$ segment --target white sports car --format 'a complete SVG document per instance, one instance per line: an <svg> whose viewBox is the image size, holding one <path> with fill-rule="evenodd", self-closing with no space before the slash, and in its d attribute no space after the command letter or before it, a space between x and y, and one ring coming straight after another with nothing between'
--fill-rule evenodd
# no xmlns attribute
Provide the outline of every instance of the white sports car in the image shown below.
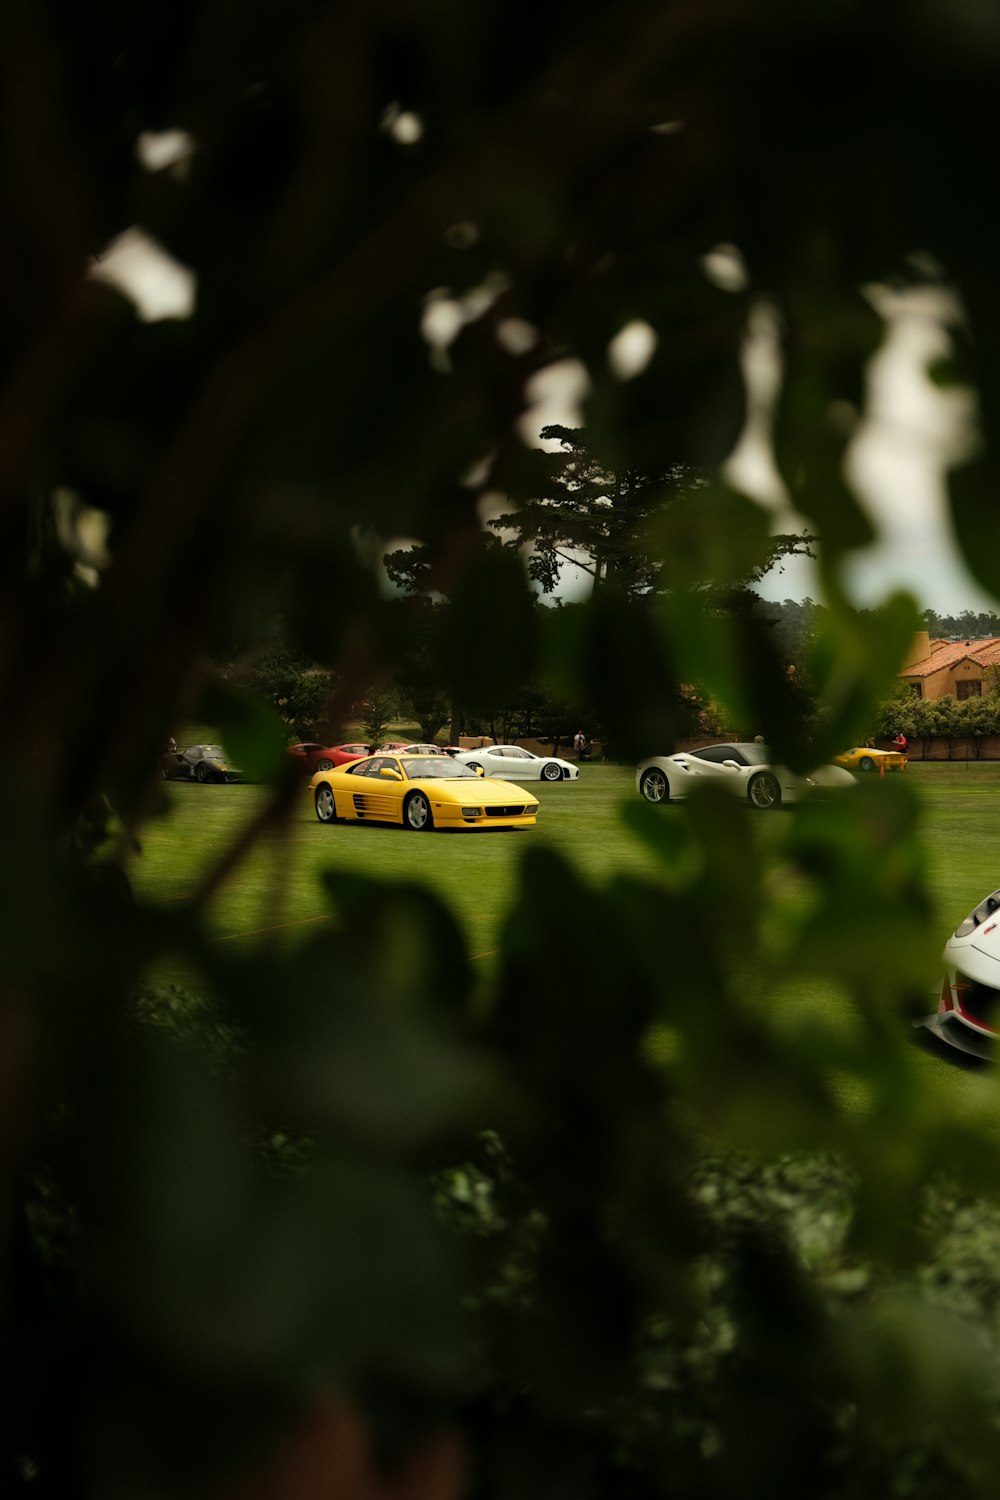
<svg viewBox="0 0 1000 1500"><path fill-rule="evenodd" d="M454 759L475 769L480 767L486 776L516 781L539 780L550 782L579 778L579 767L571 762L554 756L539 756L517 745L494 745L478 749L462 751L454 755Z"/></svg>
<svg viewBox="0 0 1000 1500"><path fill-rule="evenodd" d="M807 775L796 775L784 767L772 765L768 748L759 742L738 742L713 745L668 756L654 756L641 762L636 771L636 788L646 800L655 803L680 800L689 795L693 784L699 779L710 780L722 785L758 809L773 809L797 801L815 789L825 790L856 785L855 780L847 770L832 764L820 766Z"/></svg>
<svg viewBox="0 0 1000 1500"><path fill-rule="evenodd" d="M947 942L943 954L945 970L937 1013L914 1024L925 1028L940 1040L964 1052L980 1058L993 1058L1000 1022L1000 889L986 897L958 926Z"/></svg>

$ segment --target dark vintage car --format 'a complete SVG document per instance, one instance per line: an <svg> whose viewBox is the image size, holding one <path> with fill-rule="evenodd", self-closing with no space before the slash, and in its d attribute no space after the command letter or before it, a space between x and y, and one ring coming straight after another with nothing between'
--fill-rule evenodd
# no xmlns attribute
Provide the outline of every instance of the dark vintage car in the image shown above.
<svg viewBox="0 0 1000 1500"><path fill-rule="evenodd" d="M161 774L164 779L194 780L201 783L214 782L232 782L242 779L242 772L232 764L222 747L216 744L200 744L190 746L183 750L171 749L164 756L161 762Z"/></svg>

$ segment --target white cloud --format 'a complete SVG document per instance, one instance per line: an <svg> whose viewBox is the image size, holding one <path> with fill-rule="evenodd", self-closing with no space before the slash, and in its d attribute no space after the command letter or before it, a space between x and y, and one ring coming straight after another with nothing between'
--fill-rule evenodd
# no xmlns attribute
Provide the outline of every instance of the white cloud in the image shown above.
<svg viewBox="0 0 1000 1500"><path fill-rule="evenodd" d="M614 377L623 382L634 378L644 371L653 357L659 342L657 334L648 322L635 318L623 327L608 344L608 364Z"/></svg>
<svg viewBox="0 0 1000 1500"><path fill-rule="evenodd" d="M411 111L403 110L398 101L394 101L383 111L380 121L380 128L391 136L397 143L407 146L417 144L424 136L424 125L420 116Z"/></svg>
<svg viewBox="0 0 1000 1500"><path fill-rule="evenodd" d="M426 295L420 323L421 334L432 349L432 364L443 373L449 372L451 367L446 351L465 325L475 322L484 315L509 288L510 280L503 272L491 272L479 284L456 296L449 288L437 288Z"/></svg>
<svg viewBox="0 0 1000 1500"><path fill-rule="evenodd" d="M525 392L528 408L518 420L518 431L524 442L533 447L552 448L560 446L549 440L540 439L540 430L546 425L561 425L571 428L583 427L582 403L590 389L589 375L582 362L573 358L566 358L546 366L532 375L526 383Z"/></svg>
<svg viewBox="0 0 1000 1500"><path fill-rule="evenodd" d="M499 322L496 329L496 339L502 349L513 356L518 356L528 352L538 344L540 335L537 327L529 321L519 317L508 317Z"/></svg>
<svg viewBox="0 0 1000 1500"><path fill-rule="evenodd" d="M920 606L945 612L996 607L996 603L973 578L955 543L947 506L946 479L948 469L977 442L975 402L968 389L939 387L927 376L928 363L949 353L949 327L958 309L942 289L929 286L900 292L874 287L868 294L885 321L885 338L869 364L863 412L831 410L830 420L854 426L845 461L845 475L877 531L875 544L848 555L844 571L844 584L856 604L870 607L900 588L912 592ZM775 531L801 530L804 522L792 507L770 451L771 405L780 387L779 329L775 315L762 304L753 314L744 359L749 398L747 426L725 469L729 479L772 511ZM822 597L818 571L808 559L793 559L762 582L759 590L767 598Z"/></svg>
<svg viewBox="0 0 1000 1500"><path fill-rule="evenodd" d="M198 280L193 272L172 257L137 225L115 238L93 262L88 272L90 278L113 286L132 302L141 321L157 321L169 318L185 319L193 314Z"/></svg>
<svg viewBox="0 0 1000 1500"><path fill-rule="evenodd" d="M141 132L136 141L136 155L142 166L150 172L170 171L173 176L184 177L196 148L195 138L180 128L157 132L149 131Z"/></svg>
<svg viewBox="0 0 1000 1500"><path fill-rule="evenodd" d="M729 244L720 244L705 254L701 259L701 266L706 276L715 286L724 291L735 293L745 290L749 284L749 277L742 255L736 246Z"/></svg>
<svg viewBox="0 0 1000 1500"><path fill-rule="evenodd" d="M877 528L877 544L849 558L848 579L860 602L872 603L895 587L910 588L922 606L949 610L995 606L973 578L958 549L951 526L946 490L947 470L971 452L978 441L974 395L968 388L936 385L927 374L929 363L950 353L948 325L958 312L953 299L940 288L926 287L901 293L875 288L869 295L886 322L886 336L869 366L866 408L847 454L846 473Z"/></svg>

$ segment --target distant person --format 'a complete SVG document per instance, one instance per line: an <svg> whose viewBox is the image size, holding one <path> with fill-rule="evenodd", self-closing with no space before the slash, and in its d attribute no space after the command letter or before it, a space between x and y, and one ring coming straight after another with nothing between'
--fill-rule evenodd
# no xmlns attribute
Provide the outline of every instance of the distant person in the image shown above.
<svg viewBox="0 0 1000 1500"><path fill-rule="evenodd" d="M169 779L176 767L177 761L177 742L175 737L171 735L168 739L167 746L160 760L160 774L162 779Z"/></svg>
<svg viewBox="0 0 1000 1500"><path fill-rule="evenodd" d="M907 740L903 731L898 731L892 742L894 748L903 753L906 753L907 747Z"/></svg>
<svg viewBox="0 0 1000 1500"><path fill-rule="evenodd" d="M575 754L577 758L582 760L584 758L586 742L583 731L579 730L574 737L573 744Z"/></svg>

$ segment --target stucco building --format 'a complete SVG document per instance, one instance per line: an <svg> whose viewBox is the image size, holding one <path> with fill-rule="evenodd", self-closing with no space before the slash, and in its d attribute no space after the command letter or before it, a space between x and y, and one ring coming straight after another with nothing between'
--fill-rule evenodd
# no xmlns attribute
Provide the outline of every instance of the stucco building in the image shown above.
<svg viewBox="0 0 1000 1500"><path fill-rule="evenodd" d="M953 641L931 638L927 632L918 632L899 676L920 697L931 701L950 694L959 701L989 692L993 684L994 674L990 669L1000 668L1000 637L977 640Z"/></svg>

